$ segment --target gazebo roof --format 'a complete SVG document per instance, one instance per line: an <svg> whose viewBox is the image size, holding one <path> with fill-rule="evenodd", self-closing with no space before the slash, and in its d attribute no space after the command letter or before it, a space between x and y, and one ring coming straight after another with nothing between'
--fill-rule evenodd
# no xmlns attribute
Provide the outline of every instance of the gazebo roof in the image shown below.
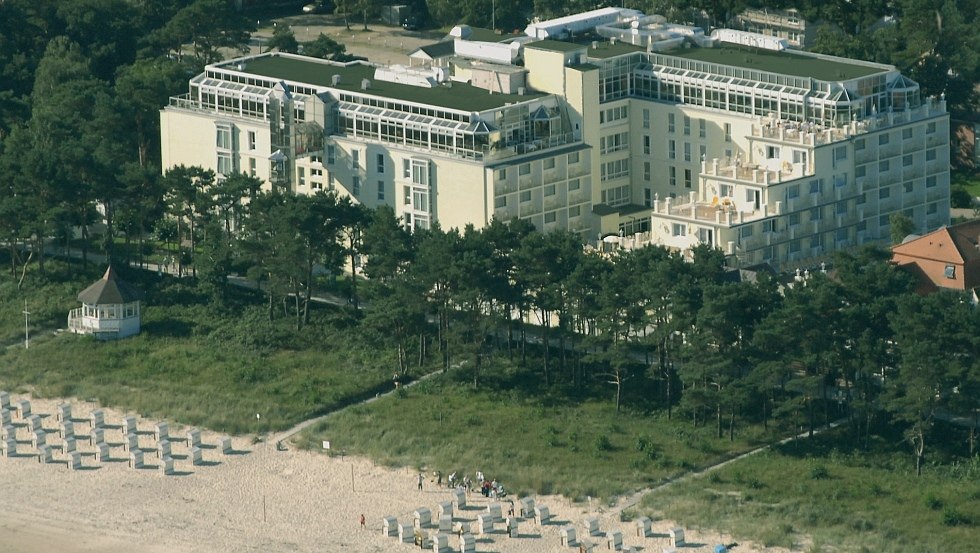
<svg viewBox="0 0 980 553"><path fill-rule="evenodd" d="M143 298L143 292L118 278L117 273L110 265L102 278L91 285L80 293L77 298L80 302L91 305L122 304L138 301Z"/></svg>

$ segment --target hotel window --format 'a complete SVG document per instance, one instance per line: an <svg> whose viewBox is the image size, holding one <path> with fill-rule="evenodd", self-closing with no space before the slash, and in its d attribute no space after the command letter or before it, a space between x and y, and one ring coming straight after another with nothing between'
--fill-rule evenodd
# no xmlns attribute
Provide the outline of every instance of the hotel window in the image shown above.
<svg viewBox="0 0 980 553"><path fill-rule="evenodd" d="M678 223L674 223L672 226L672 236L686 236L686 225Z"/></svg>
<svg viewBox="0 0 980 553"><path fill-rule="evenodd" d="M543 189L543 194L545 197L554 196L556 193L556 187L553 183L549 185L545 185Z"/></svg>
<svg viewBox="0 0 980 553"><path fill-rule="evenodd" d="M572 164L577 164L579 161L579 153L577 152L573 152L575 153L568 154L568 159L567 163L571 165Z"/></svg>
<svg viewBox="0 0 980 553"><path fill-rule="evenodd" d="M887 133L883 133L879 135L878 140L879 146L883 146L889 144L889 136Z"/></svg>
<svg viewBox="0 0 980 553"><path fill-rule="evenodd" d="M842 161L847 159L847 150L846 146L840 146L835 148L834 153L834 161Z"/></svg>
<svg viewBox="0 0 980 553"><path fill-rule="evenodd" d="M497 180L500 181L506 180L506 169L499 169L497 172Z"/></svg>
<svg viewBox="0 0 980 553"><path fill-rule="evenodd" d="M799 212L794 212L789 215L788 223L791 227L799 225L801 220L801 216Z"/></svg>
<svg viewBox="0 0 980 553"><path fill-rule="evenodd" d="M555 168L556 164L555 158L546 158L543 162L543 168L546 170L550 170Z"/></svg>
<svg viewBox="0 0 980 553"><path fill-rule="evenodd" d="M581 209L580 206L573 206L568 209L568 214L569 218L574 218L579 217L581 213Z"/></svg>
<svg viewBox="0 0 980 553"><path fill-rule="evenodd" d="M502 208L506 207L507 203L507 197L505 196L500 196L496 198L495 199L494 204L495 208Z"/></svg>
<svg viewBox="0 0 980 553"><path fill-rule="evenodd" d="M643 162L643 180L648 182L651 181L651 166L650 162Z"/></svg>
<svg viewBox="0 0 980 553"><path fill-rule="evenodd" d="M687 136L691 135L691 120L689 116L685 115L683 118L683 134Z"/></svg>
<svg viewBox="0 0 980 553"><path fill-rule="evenodd" d="M216 132L216 145L218 149L227 150L232 150L232 134L230 126L222 125L217 127Z"/></svg>
<svg viewBox="0 0 980 553"><path fill-rule="evenodd" d="M739 229L740 239L747 239L753 235L753 227L750 225L746 225Z"/></svg>
<svg viewBox="0 0 980 553"><path fill-rule="evenodd" d="M651 151L651 141L649 135L645 135L643 138L643 153L646 155L650 155Z"/></svg>
<svg viewBox="0 0 980 553"><path fill-rule="evenodd" d="M926 151L926 160L929 161L933 161L937 158L936 149L931 149Z"/></svg>
<svg viewBox="0 0 980 553"><path fill-rule="evenodd" d="M385 160L383 154L377 154L376 161L376 172L379 174L383 174L385 171Z"/></svg>
<svg viewBox="0 0 980 553"><path fill-rule="evenodd" d="M836 204L836 215L846 215L848 212L848 205L847 201L841 201Z"/></svg>
<svg viewBox="0 0 980 553"><path fill-rule="evenodd" d="M677 182L676 173L676 167L672 166L668 167L669 178L669 182L670 186L676 186Z"/></svg>
<svg viewBox="0 0 980 553"><path fill-rule="evenodd" d="M883 160L879 162L879 172L885 172L889 171L890 167L890 165L889 160Z"/></svg>
<svg viewBox="0 0 980 553"><path fill-rule="evenodd" d="M353 149L351 152L351 157L352 169L356 170L360 168L359 161L359 150Z"/></svg>
<svg viewBox="0 0 980 553"><path fill-rule="evenodd" d="M684 169L684 184L685 188L692 188L692 169Z"/></svg>
<svg viewBox="0 0 980 553"><path fill-rule="evenodd" d="M936 203L932 203L927 205L926 211L927 215L932 215L937 213L938 211L938 204Z"/></svg>
<svg viewBox="0 0 980 553"><path fill-rule="evenodd" d="M809 190L810 194L820 194L822 190L822 179L814 179L809 182Z"/></svg>
<svg viewBox="0 0 980 553"><path fill-rule="evenodd" d="M684 144L684 161L687 162L691 162L692 160L692 151L691 144L686 142Z"/></svg>
<svg viewBox="0 0 980 553"><path fill-rule="evenodd" d="M519 166L519 175L523 176L525 175L529 175L531 171L529 163L526 163Z"/></svg>
<svg viewBox="0 0 980 553"><path fill-rule="evenodd" d="M883 187L879 190L879 199L886 199L890 197L890 187L887 186Z"/></svg>
<svg viewBox="0 0 980 553"><path fill-rule="evenodd" d="M705 161L706 159L706 146L702 144L703 145L699 145L699 161Z"/></svg>
<svg viewBox="0 0 980 553"><path fill-rule="evenodd" d="M643 128L650 128L650 109L642 109L642 124Z"/></svg>
<svg viewBox="0 0 980 553"><path fill-rule="evenodd" d="M699 131L699 138L706 138L706 121L703 119L698 119Z"/></svg>
<svg viewBox="0 0 980 553"><path fill-rule="evenodd" d="M926 179L926 188L931 188L936 186L937 184L937 177L933 175L934 176L928 176Z"/></svg>
<svg viewBox="0 0 980 553"><path fill-rule="evenodd" d="M787 187L787 199L793 199L799 197L799 185L794 184Z"/></svg>
<svg viewBox="0 0 980 553"><path fill-rule="evenodd" d="M217 152L217 173L223 175L231 175L233 172L233 166L231 154L226 152Z"/></svg>
<svg viewBox="0 0 980 553"><path fill-rule="evenodd" d="M353 176L352 191L353 195L357 196L360 195L360 177L358 176Z"/></svg>
<svg viewBox="0 0 980 553"><path fill-rule="evenodd" d="M881 215L879 218L879 226L881 227L885 227L889 225L889 219L888 215Z"/></svg>
<svg viewBox="0 0 980 553"><path fill-rule="evenodd" d="M911 127L907 127L903 129L902 134L904 140L912 139L913 135L913 130Z"/></svg>
<svg viewBox="0 0 980 553"><path fill-rule="evenodd" d="M575 179L569 180L568 189L570 191L576 191L580 189L580 179Z"/></svg>
<svg viewBox="0 0 980 553"><path fill-rule="evenodd" d="M801 241L798 239L794 240L790 240L788 248L789 253L799 253L801 248Z"/></svg>
<svg viewBox="0 0 980 553"><path fill-rule="evenodd" d="M779 147L773 146L766 146L766 159L776 159L780 157L780 151Z"/></svg>
<svg viewBox="0 0 980 553"><path fill-rule="evenodd" d="M554 223L556 220L556 213L554 212L549 212L544 214L544 221L547 225L549 223Z"/></svg>
<svg viewBox="0 0 980 553"><path fill-rule="evenodd" d="M335 146L331 145L328 145L326 150L327 162L329 164L335 164Z"/></svg>
<svg viewBox="0 0 980 553"><path fill-rule="evenodd" d="M668 113L668 132L670 133L674 133L675 131L675 114L671 113Z"/></svg>
<svg viewBox="0 0 980 553"><path fill-rule="evenodd" d="M822 211L820 207L816 207L811 209L809 213L809 221L820 221L822 218Z"/></svg>
<svg viewBox="0 0 980 553"><path fill-rule="evenodd" d="M411 160L412 166L411 168L412 172L412 182L418 185L427 186L429 183L429 164L427 160Z"/></svg>
<svg viewBox="0 0 980 553"><path fill-rule="evenodd" d="M764 233L772 233L776 232L776 219L769 219L762 222L762 229Z"/></svg>
<svg viewBox="0 0 980 553"><path fill-rule="evenodd" d="M855 141L855 149L856 151L860 151L864 150L865 146L865 140L863 139L858 139L856 140Z"/></svg>
<svg viewBox="0 0 980 553"><path fill-rule="evenodd" d="M378 186L377 191L377 198L380 202L385 200L385 190L384 181L379 180L377 183Z"/></svg>
<svg viewBox="0 0 980 553"><path fill-rule="evenodd" d="M862 165L855 167L855 178L864 178L866 174L866 166Z"/></svg>
<svg viewBox="0 0 980 553"><path fill-rule="evenodd" d="M912 193L914 188L913 183L913 181L907 181L903 183L905 193Z"/></svg>
<svg viewBox="0 0 980 553"><path fill-rule="evenodd" d="M403 159L403 178L407 179L411 177L411 160L407 159ZM505 170L500 170L499 174L499 180L503 180L506 176Z"/></svg>
<svg viewBox="0 0 980 553"><path fill-rule="evenodd" d="M649 188L645 188L644 191L644 204L647 208L648 207L652 206L652 190Z"/></svg>
<svg viewBox="0 0 980 553"><path fill-rule="evenodd" d="M251 150L256 150L256 131L247 131L248 149Z"/></svg>
<svg viewBox="0 0 980 553"><path fill-rule="evenodd" d="M531 200L531 193L528 189L528 191L522 191L520 194L520 201L523 202L530 202Z"/></svg>
<svg viewBox="0 0 980 553"><path fill-rule="evenodd" d="M912 154L907 154L903 156L903 167L909 167L913 165L913 158Z"/></svg>
<svg viewBox="0 0 980 553"><path fill-rule="evenodd" d="M668 159L676 159L676 142L673 140L668 140Z"/></svg>
<svg viewBox="0 0 980 553"><path fill-rule="evenodd" d="M731 142L732 138L732 127L730 123L725 123L724 126L724 138L725 142Z"/></svg>
<svg viewBox="0 0 980 553"><path fill-rule="evenodd" d="M935 122L931 122L927 124L927 131L925 131L929 134L932 134L936 132L937 127Z"/></svg>
<svg viewBox="0 0 980 553"><path fill-rule="evenodd" d="M256 168L257 163L255 158L250 158L249 161L249 175L254 177L257 173L257 166Z"/></svg>

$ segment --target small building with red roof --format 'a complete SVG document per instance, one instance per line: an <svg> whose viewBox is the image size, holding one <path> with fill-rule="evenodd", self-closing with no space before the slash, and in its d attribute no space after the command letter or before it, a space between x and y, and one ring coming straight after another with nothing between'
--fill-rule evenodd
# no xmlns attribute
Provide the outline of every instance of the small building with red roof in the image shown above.
<svg viewBox="0 0 980 553"><path fill-rule="evenodd" d="M980 220L977 220L941 228L925 235L917 237L911 236L902 243L892 247L892 261L916 275L919 280L918 292L925 293L941 288L970 291L976 299L977 289L980 285Z"/></svg>

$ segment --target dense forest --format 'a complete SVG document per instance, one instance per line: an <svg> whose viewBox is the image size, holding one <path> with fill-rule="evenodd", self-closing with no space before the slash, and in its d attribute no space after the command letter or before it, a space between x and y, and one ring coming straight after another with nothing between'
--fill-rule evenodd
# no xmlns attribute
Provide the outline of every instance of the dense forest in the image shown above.
<svg viewBox="0 0 980 553"><path fill-rule="evenodd" d="M857 445L876 432L902 430L919 467L937 439L963 455L976 456L977 421L980 417L980 313L961 295L949 292L917 296L910 276L888 265L883 252L868 250L839 256L830 275L817 270L786 287L763 275L757 282L730 282L719 251L697 250L693 263L658 247L607 255L584 251L574 234L537 233L521 221L496 222L484 229L433 229L410 234L388 208L370 212L330 193L296 196L261 191L258 180L240 174L219 181L211 171L182 166L160 174L158 111L200 69L229 50L246 50L252 25L222 0L7 0L0 4L0 233L14 277L30 264L44 272L42 241L50 248L93 246L115 261L142 263L161 243L177 266L211 296L216 309L236 310L227 292L229 273L243 273L260 282L268 300L268 318L291 317L299 330L306 325L317 282L365 259L363 279L350 278L347 292L353 304L367 303L350 324L396 354L402 372L437 354L447 367L465 361L475 387L500 355L532 363L544 386L562 387L587 381L605 384L617 409L630 387L651 388L659 409L731 436L741 421L789 420L804 429L844 417ZM798 5L810 17L829 21L818 42L820 51L893 63L921 83L927 95L945 92L953 110L973 111L978 55L971 49L976 9L964 2L882 4L865 2ZM694 9L720 22L742 7L735 2L667 5L654 2L631 6L683 20ZM453 3L452 14L485 26L488 2ZM527 20L517 1L496 1L496 19L517 26ZM543 17L595 6L537 1L534 9ZM450 6L429 0L431 17L448 21ZM87 235L97 222L106 229L96 238ZM891 25L873 26L883 15L895 18ZM934 428L954 419L960 423L937 433Z"/></svg>

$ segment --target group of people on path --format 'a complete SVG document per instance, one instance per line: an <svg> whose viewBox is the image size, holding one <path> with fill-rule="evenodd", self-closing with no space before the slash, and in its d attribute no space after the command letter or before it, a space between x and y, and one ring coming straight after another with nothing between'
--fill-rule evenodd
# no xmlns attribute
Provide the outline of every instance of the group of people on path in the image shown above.
<svg viewBox="0 0 980 553"><path fill-rule="evenodd" d="M468 475L464 474L461 478L457 477L457 472L450 473L447 484L449 488L462 489L469 493L477 488L484 497L495 498L504 497L506 493L502 484L495 479L486 479L482 471L476 471L475 476L475 480L471 480Z"/></svg>

